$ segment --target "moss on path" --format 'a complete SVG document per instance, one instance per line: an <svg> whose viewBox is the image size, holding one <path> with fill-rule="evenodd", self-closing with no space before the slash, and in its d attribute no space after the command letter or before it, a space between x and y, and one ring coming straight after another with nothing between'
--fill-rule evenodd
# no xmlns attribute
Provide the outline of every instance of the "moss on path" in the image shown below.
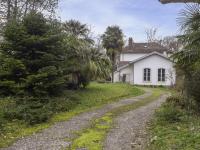
<svg viewBox="0 0 200 150"><path fill-rule="evenodd" d="M113 126L113 119L122 114L129 111L134 110L142 106L148 105L150 103L158 99L161 95L165 93L163 90L159 89L153 89L153 91L152 95L135 102L134 103L118 107L113 109L108 112L103 116L99 118L92 121L91 126L81 132L78 133L76 138L74 138L71 146L66 149L75 150L80 148L85 148L88 150L101 150L103 149L104 141L108 132Z"/></svg>

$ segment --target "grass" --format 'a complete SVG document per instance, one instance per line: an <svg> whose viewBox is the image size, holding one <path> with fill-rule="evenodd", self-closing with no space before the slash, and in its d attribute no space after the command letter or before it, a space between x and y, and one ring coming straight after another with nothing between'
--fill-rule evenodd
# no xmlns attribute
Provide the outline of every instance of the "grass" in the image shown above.
<svg viewBox="0 0 200 150"><path fill-rule="evenodd" d="M88 111L92 109L95 109L102 106L102 105L116 101L122 98L135 96L140 95L144 93L143 91L133 86L126 84L105 84L91 83L86 89L82 89L75 91L66 91L65 96L70 95L70 97L75 97L77 98L79 102L76 107L66 112L62 112L57 114L54 114L53 116L48 122L32 126L28 126L25 122L17 120L9 121L5 121L3 131L0 131L0 148L9 146L11 144L18 139L25 136L41 131L41 130L49 127L55 123L55 122L64 121L69 119L78 114L82 112ZM5 100L1 100L0 103L0 121L3 120L2 113L1 111L5 106L10 104L13 100L8 98Z"/></svg>
<svg viewBox="0 0 200 150"><path fill-rule="evenodd" d="M200 116L193 113L189 113L188 111L170 105L166 103L165 105L164 105L156 112L154 121L153 119L152 121L149 129L150 137L149 141L149 145L146 150L199 150L200 148ZM172 121L169 117L170 114L173 118L173 116L178 116ZM171 108L172 106L173 110Z"/></svg>
<svg viewBox="0 0 200 150"><path fill-rule="evenodd" d="M107 113L106 115L100 118L93 121L92 126L91 128L86 129L83 131L77 134L78 136L78 138L75 138L73 141L73 146L72 144L71 148L67 148L67 149L71 149L76 150L78 148L87 148L89 150L98 150L102 149L103 143L102 145L102 141L104 138L109 129L111 128L113 119L112 118L113 113Z"/></svg>
<svg viewBox="0 0 200 150"><path fill-rule="evenodd" d="M89 150L102 150L103 148L103 143L107 134L107 133L113 126L113 119L119 115L125 112L136 109L142 106L146 105L151 102L159 98L164 92L164 90L160 89L156 88L158 89L153 89L153 94L147 98L144 98L143 100L135 102L131 105L127 105L116 108L107 113L102 117L95 120L90 124L92 124L90 128L84 130L77 134L77 136L74 140L73 138L73 143L71 147L66 149L75 150L80 148L85 148Z"/></svg>

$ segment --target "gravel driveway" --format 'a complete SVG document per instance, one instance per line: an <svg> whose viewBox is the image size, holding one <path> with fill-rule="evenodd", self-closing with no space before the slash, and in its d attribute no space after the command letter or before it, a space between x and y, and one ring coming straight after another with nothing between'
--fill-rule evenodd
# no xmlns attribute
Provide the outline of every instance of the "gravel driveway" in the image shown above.
<svg viewBox="0 0 200 150"><path fill-rule="evenodd" d="M102 116L106 113L115 108L133 103L151 95L152 93L150 89L146 89L146 93L143 95L128 99L121 100L121 101L106 105L98 109L83 113L77 116L76 116L70 120L63 122L57 123L51 127L33 135L20 139L10 147L2 149L3 150L59 150L64 148L70 145L70 142L66 140L69 139L73 137L74 135L73 133L81 130L88 127L90 124L91 120L98 118ZM128 127L124 128L130 130L130 129L138 126L139 124L144 122L146 117L148 117L148 114L152 112L152 108L154 108L154 105L157 105L157 103L150 107L145 107L140 110L129 112L130 114L123 115L125 118L120 117L116 120L119 125L120 129L124 123L124 121L130 121L131 124L135 124L134 126L127 126L128 124L126 123L124 124ZM106 145L106 149L111 150L115 150L119 149L119 147L112 144L116 144L118 141L117 145L125 143L126 144L126 142L122 141L119 140L119 136L124 136L125 130L119 130L120 132L116 134L116 130L118 132L118 130L114 129L112 133L108 136L112 138L108 141ZM130 115L131 116L132 115L136 117L136 118L129 117L125 117ZM128 142L132 141L132 139L127 138ZM112 147L108 145L108 142L111 142ZM147 109L148 113L144 113ZM143 112L143 116L139 111ZM113 149L112 146L117 148ZM137 120L137 122L136 122L132 120ZM127 119L128 120L123 120L126 118ZM128 144L130 145L130 143L127 143ZM126 149L121 148L124 150Z"/></svg>
<svg viewBox="0 0 200 150"><path fill-rule="evenodd" d="M155 101L147 105L126 113L124 113L116 118L114 120L115 127L109 132L104 145L104 150L144 150L146 135L145 131L147 122L151 119L156 108L158 108L165 100L168 95L163 95L162 97Z"/></svg>

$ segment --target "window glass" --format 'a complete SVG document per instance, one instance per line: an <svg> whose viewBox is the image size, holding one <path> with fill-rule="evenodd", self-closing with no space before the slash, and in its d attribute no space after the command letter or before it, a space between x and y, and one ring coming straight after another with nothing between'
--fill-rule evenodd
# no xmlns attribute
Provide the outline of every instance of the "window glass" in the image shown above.
<svg viewBox="0 0 200 150"><path fill-rule="evenodd" d="M166 73L165 69L161 68L159 68L158 71L158 81L160 81L164 82L166 77L165 71Z"/></svg>
<svg viewBox="0 0 200 150"><path fill-rule="evenodd" d="M145 68L144 71L144 81L150 81L151 79L151 69L149 68Z"/></svg>

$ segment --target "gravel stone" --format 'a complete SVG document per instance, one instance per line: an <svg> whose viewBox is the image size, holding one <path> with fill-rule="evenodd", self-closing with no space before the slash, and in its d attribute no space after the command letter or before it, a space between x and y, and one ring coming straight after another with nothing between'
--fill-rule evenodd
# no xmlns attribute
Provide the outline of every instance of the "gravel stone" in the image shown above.
<svg viewBox="0 0 200 150"><path fill-rule="evenodd" d="M104 144L104 150L144 150L144 149L146 142L147 137L146 128L147 123L150 121L156 108L158 108L166 99L168 95L163 95L162 97L155 101L145 106L140 107L137 109L124 113L116 118L114 120L115 127L109 132Z"/></svg>

